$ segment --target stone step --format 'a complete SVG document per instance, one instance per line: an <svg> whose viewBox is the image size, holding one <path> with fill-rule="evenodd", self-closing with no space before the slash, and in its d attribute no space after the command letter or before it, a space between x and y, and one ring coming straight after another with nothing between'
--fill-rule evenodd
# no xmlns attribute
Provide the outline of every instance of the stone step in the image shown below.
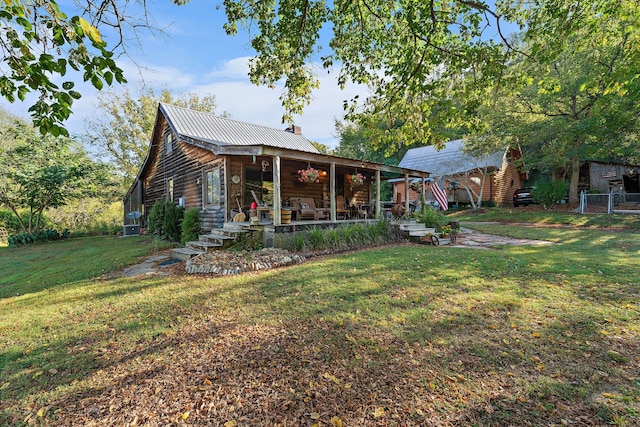
<svg viewBox="0 0 640 427"><path fill-rule="evenodd" d="M423 228L421 229L409 230L409 236L412 237L420 237L424 236L428 234L436 234L434 228Z"/></svg>
<svg viewBox="0 0 640 427"><path fill-rule="evenodd" d="M217 243L219 242L214 243L210 242L194 241L189 241L191 242L186 242L186 248L189 248L194 250L198 250L202 252L208 252L210 248L211 249L217 249L223 246L222 243Z"/></svg>
<svg viewBox="0 0 640 427"><path fill-rule="evenodd" d="M175 248L171 250L171 256L172 258L176 258L182 260L187 260L197 255L204 253L204 251L194 249L184 247L186 248Z"/></svg>
<svg viewBox="0 0 640 427"><path fill-rule="evenodd" d="M415 223L409 223L399 224L399 228L402 230L406 231L418 229L424 229L425 225L422 223L417 223L413 222Z"/></svg>
<svg viewBox="0 0 640 427"><path fill-rule="evenodd" d="M225 241L231 241L236 239L236 235L231 235L212 231L211 233L199 236L199 241L202 242L217 243L223 245Z"/></svg>

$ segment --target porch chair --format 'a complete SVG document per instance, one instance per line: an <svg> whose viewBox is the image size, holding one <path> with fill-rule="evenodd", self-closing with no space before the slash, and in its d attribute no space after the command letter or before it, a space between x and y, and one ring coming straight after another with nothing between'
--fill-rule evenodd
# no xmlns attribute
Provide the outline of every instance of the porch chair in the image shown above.
<svg viewBox="0 0 640 427"><path fill-rule="evenodd" d="M355 197L351 199L350 205L354 210L354 215L355 213L357 219L367 219L368 213L367 209L362 208L361 206L357 204L357 201Z"/></svg>
<svg viewBox="0 0 640 427"><path fill-rule="evenodd" d="M336 216L338 220L342 215L342 219L349 219L351 215L351 211L350 210L346 208L345 200L343 195L337 195L336 198Z"/></svg>
<svg viewBox="0 0 640 427"><path fill-rule="evenodd" d="M326 210L320 208L316 208L315 203L313 198L298 198L296 199L292 199L293 207L296 212L296 220L307 220L312 219L314 220L327 219Z"/></svg>

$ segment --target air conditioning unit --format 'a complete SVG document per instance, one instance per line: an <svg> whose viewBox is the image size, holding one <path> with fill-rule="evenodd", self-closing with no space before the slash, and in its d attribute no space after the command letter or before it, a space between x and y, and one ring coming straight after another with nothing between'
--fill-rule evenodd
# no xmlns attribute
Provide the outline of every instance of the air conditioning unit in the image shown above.
<svg viewBox="0 0 640 427"><path fill-rule="evenodd" d="M126 236L131 236L140 235L140 225L130 224L126 224L128 225L124 225L124 231L123 235Z"/></svg>

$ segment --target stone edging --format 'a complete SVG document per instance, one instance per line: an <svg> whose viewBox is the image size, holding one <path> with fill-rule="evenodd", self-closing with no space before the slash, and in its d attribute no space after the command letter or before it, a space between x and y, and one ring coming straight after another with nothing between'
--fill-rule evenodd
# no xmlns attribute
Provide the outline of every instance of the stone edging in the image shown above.
<svg viewBox="0 0 640 427"><path fill-rule="evenodd" d="M270 269L302 263L307 259L303 256L289 253L288 251L281 249L267 248L256 252L240 251L242 252L220 251L200 254L188 260L186 264L186 273L191 274L207 274L234 275L254 271L262 271Z"/></svg>

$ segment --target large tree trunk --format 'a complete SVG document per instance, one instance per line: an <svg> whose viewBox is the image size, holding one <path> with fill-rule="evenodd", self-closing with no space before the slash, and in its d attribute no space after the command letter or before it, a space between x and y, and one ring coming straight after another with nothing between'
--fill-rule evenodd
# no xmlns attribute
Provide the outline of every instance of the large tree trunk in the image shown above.
<svg viewBox="0 0 640 427"><path fill-rule="evenodd" d="M580 167L580 159L578 155L574 155L571 160L572 161L570 182L569 189L569 203L578 203L579 201L578 187Z"/></svg>

